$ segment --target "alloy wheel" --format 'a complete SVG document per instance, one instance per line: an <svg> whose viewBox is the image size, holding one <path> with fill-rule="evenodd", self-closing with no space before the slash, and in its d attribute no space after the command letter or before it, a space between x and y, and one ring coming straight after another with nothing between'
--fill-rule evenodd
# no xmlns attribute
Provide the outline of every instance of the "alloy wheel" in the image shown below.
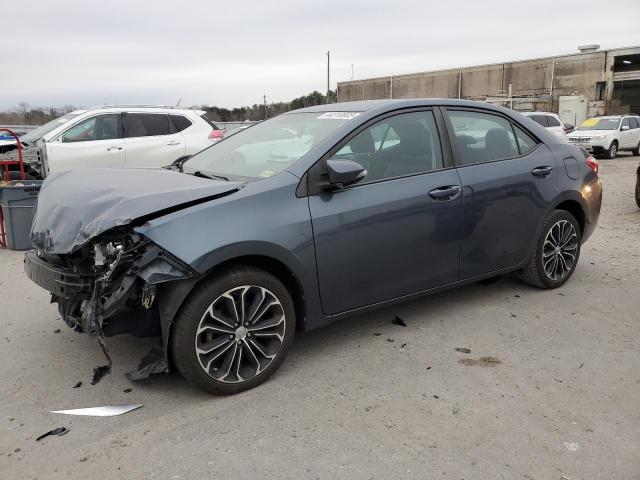
<svg viewBox="0 0 640 480"><path fill-rule="evenodd" d="M195 348L196 356L201 367L214 380L225 383L239 383L247 381L264 371L277 356L281 349L285 333L285 313L281 303L274 293L267 289L256 285L243 285L229 290L214 300L201 317L195 337Z"/></svg>
<svg viewBox="0 0 640 480"><path fill-rule="evenodd" d="M558 220L549 230L545 238L543 246L542 261L544 270L547 277L554 281L562 280L572 269L575 263L578 247L578 236L575 228L573 224L566 220Z"/></svg>

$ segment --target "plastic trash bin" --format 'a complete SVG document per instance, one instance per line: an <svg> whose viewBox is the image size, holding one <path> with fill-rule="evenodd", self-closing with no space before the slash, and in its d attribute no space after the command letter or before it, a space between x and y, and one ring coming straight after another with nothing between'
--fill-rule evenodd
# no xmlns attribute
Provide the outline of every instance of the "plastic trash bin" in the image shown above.
<svg viewBox="0 0 640 480"><path fill-rule="evenodd" d="M6 236L6 245L9 249L16 250L27 250L32 248L32 245L29 234L33 215L33 210L42 184L42 180L14 180L5 185L0 186L0 205L4 219L4 223Z"/></svg>

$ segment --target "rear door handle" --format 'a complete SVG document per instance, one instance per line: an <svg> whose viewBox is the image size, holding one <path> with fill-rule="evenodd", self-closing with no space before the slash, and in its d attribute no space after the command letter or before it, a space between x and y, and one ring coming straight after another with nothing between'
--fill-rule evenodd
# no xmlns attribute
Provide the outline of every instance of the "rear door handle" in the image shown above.
<svg viewBox="0 0 640 480"><path fill-rule="evenodd" d="M122 147L112 146L113 147L109 147L106 149L107 151L122 150Z"/></svg>
<svg viewBox="0 0 640 480"><path fill-rule="evenodd" d="M461 190L461 185L450 185L448 186L444 186L431 190L428 194L432 199L439 200L448 200L452 199L456 197L460 194Z"/></svg>
<svg viewBox="0 0 640 480"><path fill-rule="evenodd" d="M552 173L553 169L552 167L548 166L540 166L542 167L533 168L535 169L531 170L531 174L537 177L545 177Z"/></svg>
<svg viewBox="0 0 640 480"><path fill-rule="evenodd" d="M180 145L180 142L178 141L171 141L166 144L167 146L171 146Z"/></svg>

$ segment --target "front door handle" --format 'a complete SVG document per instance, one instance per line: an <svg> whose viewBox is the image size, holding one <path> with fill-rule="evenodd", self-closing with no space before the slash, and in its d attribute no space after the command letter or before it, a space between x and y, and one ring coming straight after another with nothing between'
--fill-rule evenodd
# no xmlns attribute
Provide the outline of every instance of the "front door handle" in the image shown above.
<svg viewBox="0 0 640 480"><path fill-rule="evenodd" d="M180 142L178 141L172 141L165 144L168 146L173 146L180 145Z"/></svg>
<svg viewBox="0 0 640 480"><path fill-rule="evenodd" d="M545 177L552 173L553 169L552 167L548 166L540 166L542 167L533 168L535 169L531 170L531 174L537 177Z"/></svg>
<svg viewBox="0 0 640 480"><path fill-rule="evenodd" d="M118 150L122 150L122 147L112 146L113 147L108 147L106 150L110 152L111 151Z"/></svg>
<svg viewBox="0 0 640 480"><path fill-rule="evenodd" d="M460 194L461 190L461 185L447 185L449 186L444 186L434 189L429 192L429 196L433 199L438 200L448 200L452 199L456 197Z"/></svg>

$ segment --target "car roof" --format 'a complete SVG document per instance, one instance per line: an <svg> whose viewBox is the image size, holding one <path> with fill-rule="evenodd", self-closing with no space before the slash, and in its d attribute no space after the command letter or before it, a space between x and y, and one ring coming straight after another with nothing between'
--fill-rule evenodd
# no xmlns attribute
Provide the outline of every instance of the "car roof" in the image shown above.
<svg viewBox="0 0 640 480"><path fill-rule="evenodd" d="M95 112L97 111L112 112L131 111L142 112L176 113L181 114L195 113L199 115L205 114L205 111L186 108L177 108L170 106L137 105L104 105L102 106L94 106L85 112Z"/></svg>
<svg viewBox="0 0 640 480"><path fill-rule="evenodd" d="M600 119L620 119L624 117L636 117L639 115L633 114L620 114L618 115L613 115L601 116L591 117L589 118Z"/></svg>
<svg viewBox="0 0 640 480"><path fill-rule="evenodd" d="M528 111L526 112L519 112L522 113L522 114L527 116L536 115L544 115L557 116L557 114L552 112L532 111Z"/></svg>
<svg viewBox="0 0 640 480"><path fill-rule="evenodd" d="M565 140L561 139L531 119L513 110L486 102L454 99L428 98L430 99L390 99L347 102L318 105L291 111L281 115L294 115L302 113L345 112L358 112L358 115L345 116L348 120L324 139L312 147L305 156L290 166L288 171L297 176L302 177L311 166L317 160L339 142L343 140L360 126L376 119L379 115L393 114L407 109L425 107L451 107L480 109L484 111L503 115L511 119L548 145L557 144L565 145Z"/></svg>
<svg viewBox="0 0 640 480"><path fill-rule="evenodd" d="M508 111L504 107L500 107L489 103L465 100L442 98L418 98L414 99L393 99L371 100L335 103L316 105L288 112L286 114L305 113L334 112L363 112L392 110L400 108L427 106L441 106L480 107L501 112Z"/></svg>

